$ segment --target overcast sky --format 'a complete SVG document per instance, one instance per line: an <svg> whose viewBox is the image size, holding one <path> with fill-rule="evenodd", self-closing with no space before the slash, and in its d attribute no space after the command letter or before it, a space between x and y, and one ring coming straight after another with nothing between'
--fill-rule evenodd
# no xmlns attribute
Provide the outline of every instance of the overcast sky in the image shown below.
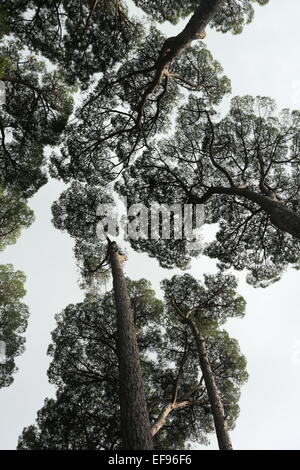
<svg viewBox="0 0 300 470"><path fill-rule="evenodd" d="M240 282L239 291L247 299L247 313L244 319L231 321L225 326L232 336L238 339L242 350L248 360L249 382L243 387L240 403L241 411L236 428L232 433L234 449L300 449L299 419L300 415L300 329L299 288L300 272L288 270L279 283L265 289L255 289L245 284L243 275L239 275ZM51 332L55 326L54 315L70 303L81 301L84 295L77 285L78 277L72 253L73 243L69 236L58 231L51 224L51 205L65 187L57 181L51 181L37 193L30 203L36 215L36 222L22 234L16 245L8 248L0 255L0 264L11 263L27 275L25 303L30 307L29 325L26 334L27 341L26 352L16 361L19 369L12 386L0 390L0 449L15 449L18 437L24 427L34 423L37 410L41 407L46 396L53 396L55 389L48 383L46 373L49 362L46 352ZM298 47L300 43L300 2L296 0L270 0L270 4L257 10L254 22L239 36L225 35L210 31L205 41L216 59L223 65L225 73L232 79L233 95L249 94L271 96L276 99L279 107L300 107L300 65ZM125 267L127 275L135 279L143 277L149 279L159 295L159 282L165 277L171 277L175 271L161 270L155 260L129 250L129 259ZM197 278L205 272L216 272L215 262L203 257L193 261L191 273ZM167 32L173 34L180 31L180 26L167 28ZM210 448L217 448L214 436L212 436ZM288 2L291 8L285 8Z"/></svg>

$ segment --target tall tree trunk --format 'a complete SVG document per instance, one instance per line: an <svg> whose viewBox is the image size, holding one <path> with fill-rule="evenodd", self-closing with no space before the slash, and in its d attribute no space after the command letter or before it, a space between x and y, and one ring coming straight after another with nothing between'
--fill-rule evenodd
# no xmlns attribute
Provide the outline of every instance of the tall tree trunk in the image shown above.
<svg viewBox="0 0 300 470"><path fill-rule="evenodd" d="M233 450L228 428L224 408L211 366L209 360L205 342L194 322L190 318L185 318L186 322L190 327L194 337L199 357L199 361L209 400L213 417L219 448L221 450Z"/></svg>
<svg viewBox="0 0 300 470"><path fill-rule="evenodd" d="M122 444L124 449L133 450L149 450L153 448L149 419L145 395L140 361L134 323L134 318L130 303L127 287L116 242L111 242L109 248L110 259L112 272L114 293L116 305L117 317L117 341L119 368L119 389L121 416L121 424Z"/></svg>

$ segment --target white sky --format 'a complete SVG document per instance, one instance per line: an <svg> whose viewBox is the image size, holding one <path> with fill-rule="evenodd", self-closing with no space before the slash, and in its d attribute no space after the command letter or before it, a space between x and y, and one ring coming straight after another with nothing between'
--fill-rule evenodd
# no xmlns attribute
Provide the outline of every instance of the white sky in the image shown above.
<svg viewBox="0 0 300 470"><path fill-rule="evenodd" d="M300 328L299 295L298 291L300 272L289 270L278 283L266 289L254 289L244 283L244 276L240 276L240 292L247 299L247 313L244 319L230 321L226 327L239 341L243 352L248 360L249 382L242 388L241 413L232 436L234 449L300 449L299 417L300 413ZM46 373L49 362L46 352L50 339L50 333L55 327L54 315L70 303L75 303L84 299L77 283L78 278L72 252L73 243L69 236L58 231L51 225L51 205L65 187L57 181L51 181L36 194L30 204L36 215L36 222L23 233L17 244L0 254L0 264L12 263L16 269L24 271L27 276L25 301L30 309L26 351L17 361L19 369L12 386L0 390L0 449L14 449L23 427L34 423L37 410L42 406L45 397L54 395L54 387L48 384ZM216 59L220 61L226 74L232 79L233 94L246 94L272 96L277 100L279 107L300 107L300 64L298 48L300 43L300 2L296 0L270 0L270 5L257 9L255 21L239 36L225 35L209 31L206 43ZM174 272L160 269L157 262L144 255L136 254L130 250L126 270L127 275L135 279L148 278L159 294L159 282L165 277L171 277ZM214 262L205 257L193 261L191 273L197 278L204 272L215 272ZM174 34L180 30L181 25L167 29ZM213 435L210 448L218 448Z"/></svg>

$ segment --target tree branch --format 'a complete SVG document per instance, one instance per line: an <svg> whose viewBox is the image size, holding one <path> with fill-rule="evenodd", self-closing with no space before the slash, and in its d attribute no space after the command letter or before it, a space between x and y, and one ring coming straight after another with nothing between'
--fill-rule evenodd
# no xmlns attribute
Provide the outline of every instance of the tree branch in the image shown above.
<svg viewBox="0 0 300 470"><path fill-rule="evenodd" d="M213 17L224 0L200 0L198 7L185 27L178 35L167 39L164 44L157 59L155 68L156 72L152 80L147 87L137 107L137 126L140 127L143 115L144 109L149 98L159 84L165 73L168 73L168 68L172 60L178 56L182 51L190 46L193 40L202 39L206 36L205 29Z"/></svg>

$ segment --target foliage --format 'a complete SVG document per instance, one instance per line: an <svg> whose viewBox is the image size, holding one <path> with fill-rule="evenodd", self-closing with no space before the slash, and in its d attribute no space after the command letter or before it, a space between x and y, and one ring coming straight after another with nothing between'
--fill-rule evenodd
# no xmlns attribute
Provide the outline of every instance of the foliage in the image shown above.
<svg viewBox="0 0 300 470"><path fill-rule="evenodd" d="M83 88L87 88L91 76L95 73L103 72L112 67L120 60L124 58L139 39L143 28L133 19L129 19L127 9L123 2L112 0L100 1L96 0L50 0L34 0L30 1L22 0L15 2L4 0L2 8L6 16L6 22L10 32L20 39L28 48L36 53L40 53L58 67L64 75L69 84L79 83Z"/></svg>
<svg viewBox="0 0 300 470"><path fill-rule="evenodd" d="M164 75L152 93L149 88L156 75L156 64L157 52L164 41L162 34L156 28L151 28L148 35L130 58L122 61L117 69L103 74L94 90L89 94L76 112L76 119L67 128L65 134L66 139L61 149L52 156L52 176L61 178L66 182L77 180L93 185L102 185L115 179L141 149L146 148L157 134L166 133L171 129L173 115L184 90L197 90L197 95L213 103L219 103L223 96L230 91L230 82L224 75L221 67L202 43L185 51L172 62L172 70Z"/></svg>
<svg viewBox="0 0 300 470"><path fill-rule="evenodd" d="M46 182L46 177L43 169L44 161L44 145L55 145L59 143L61 133L72 110L72 100L60 74L56 72L47 72L45 64L32 55L24 55L20 41L8 41L1 44L0 53L5 59L1 79L4 83L6 88L6 104L0 107L0 132L1 138L0 161L0 182L3 186L13 188L19 191L26 197L30 196Z"/></svg>
<svg viewBox="0 0 300 470"><path fill-rule="evenodd" d="M249 96L233 98L229 114L224 119L218 119L215 110L197 97L191 95L188 106L181 107L174 136L164 138L147 149L124 174L124 183L117 183L120 194L127 196L129 205L139 202L149 205L153 202L160 204L186 203L205 204L205 224L219 223L219 230L215 241L207 247L205 253L219 259L221 268L249 269L249 282L262 285L277 279L288 264L299 265L299 124L300 112L285 110L276 115L274 101L269 98L259 97L255 99ZM161 264L167 267L179 264L182 257L189 256L187 243L180 240L180 250L174 251L176 240L164 241L159 252L152 240L132 241L135 248L158 257Z"/></svg>
<svg viewBox="0 0 300 470"><path fill-rule="evenodd" d="M48 372L50 381L58 386L57 400L46 400L44 407L39 412L36 426L31 426L25 429L19 441L19 449L118 449L120 445L118 395L118 365L116 351L116 330L113 291L101 296L88 296L83 303L68 306L57 318L57 327L52 335L53 342L48 349L53 359ZM199 363L194 341L168 306L164 315L163 303L157 299L147 280L131 281L127 279L129 293L133 309L151 422L155 422L162 408L170 401L172 393L177 383L178 401L189 398L190 404L171 413L165 426L155 437L155 448L160 449L172 449L185 448L189 441L206 442L206 434L212 432L213 427L208 400L199 369ZM232 427L238 414L239 386L246 380L245 359L240 353L238 343L214 325L207 337L212 363L226 406ZM174 290L182 292L189 283L189 293L193 293L195 301L200 299L208 309L207 318L211 315L216 319L224 320L226 316L242 315L245 301L235 294L236 283L232 277L207 277L203 288L191 277L182 283L179 277L174 279ZM215 304L224 299L222 305L213 305L212 299L217 289L221 292L215 296ZM164 286L172 289L170 280Z"/></svg>
<svg viewBox="0 0 300 470"><path fill-rule="evenodd" d="M15 362L15 357L21 354L24 350L24 344L25 340L22 335L27 327L28 309L26 305L20 302L26 293L24 289L25 276L22 272L13 270L13 265L7 265L0 265L0 340L4 342L6 346L6 352L5 350L6 359L5 363L0 364L0 388L10 385L13 381L13 375L16 371Z"/></svg>
<svg viewBox="0 0 300 470"><path fill-rule="evenodd" d="M231 31L235 34L241 33L244 25L251 22L254 16L254 4L264 5L268 3L269 0L226 0L221 3L220 7L210 25L219 31L226 32ZM171 0L160 2L153 0L134 0L135 4L147 13L152 15L156 19L161 22L168 21L175 24L182 18L192 14L199 6L199 0L180 0L175 2Z"/></svg>
<svg viewBox="0 0 300 470"><path fill-rule="evenodd" d="M5 191L0 185L0 251L4 249L7 245L15 243L20 234L21 229L24 227L29 227L34 219L33 211L28 207L25 201L21 198L19 194L14 191Z"/></svg>

